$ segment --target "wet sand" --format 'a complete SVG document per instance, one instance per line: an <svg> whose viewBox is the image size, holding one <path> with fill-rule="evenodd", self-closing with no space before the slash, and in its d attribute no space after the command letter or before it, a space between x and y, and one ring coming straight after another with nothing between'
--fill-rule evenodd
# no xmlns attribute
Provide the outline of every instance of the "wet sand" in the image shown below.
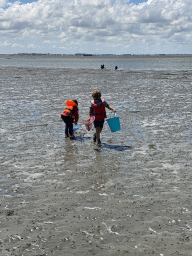
<svg viewBox="0 0 192 256"><path fill-rule="evenodd" d="M192 222L191 218L192 208L191 202L192 160L191 83L192 73L188 71L167 72L161 71L140 71L85 70L1 67L1 121L1 169L0 238L0 256L18 256L25 255L36 256L109 255L113 256L130 255L136 256L149 255L192 255ZM66 99L77 98L79 102L80 122L87 117L91 93L95 88L99 88L107 102L116 108L121 124L121 132L111 133L106 122L101 136L102 142L101 150L92 143L93 129L88 133L82 125L76 134L76 140L72 141L64 138L64 125L60 117Z"/></svg>

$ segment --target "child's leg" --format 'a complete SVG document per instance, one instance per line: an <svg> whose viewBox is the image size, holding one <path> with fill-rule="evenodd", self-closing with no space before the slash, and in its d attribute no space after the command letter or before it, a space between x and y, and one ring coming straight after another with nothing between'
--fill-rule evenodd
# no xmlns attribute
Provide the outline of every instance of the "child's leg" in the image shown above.
<svg viewBox="0 0 192 256"><path fill-rule="evenodd" d="M73 123L70 123L69 130L69 135L73 135Z"/></svg>
<svg viewBox="0 0 192 256"><path fill-rule="evenodd" d="M100 134L102 130L102 128L100 127L96 127L96 138L99 142L100 140Z"/></svg>
<svg viewBox="0 0 192 256"><path fill-rule="evenodd" d="M65 135L69 136L68 135L68 132L69 128L67 124L65 126Z"/></svg>
<svg viewBox="0 0 192 256"><path fill-rule="evenodd" d="M73 120L70 116L70 119L68 123L69 131L69 135L73 135Z"/></svg>
<svg viewBox="0 0 192 256"><path fill-rule="evenodd" d="M104 120L100 120L102 121L94 121L94 125L96 129L96 138L99 143L100 143L100 134L103 128Z"/></svg>
<svg viewBox="0 0 192 256"><path fill-rule="evenodd" d="M69 126L70 125L69 118L71 117L65 116L61 116L61 117L65 124L65 135L68 136Z"/></svg>

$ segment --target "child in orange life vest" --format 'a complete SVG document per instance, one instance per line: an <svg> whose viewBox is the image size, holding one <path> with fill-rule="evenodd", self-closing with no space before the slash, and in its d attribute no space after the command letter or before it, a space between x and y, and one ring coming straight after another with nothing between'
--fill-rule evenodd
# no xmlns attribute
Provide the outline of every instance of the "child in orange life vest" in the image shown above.
<svg viewBox="0 0 192 256"><path fill-rule="evenodd" d="M115 113L117 111L112 107L103 99L101 99L101 93L99 90L95 90L92 92L92 96L94 100L91 100L91 105L89 109L88 117L95 116L94 126L96 129L96 133L94 133L93 140L95 143L97 139L97 145L101 147L100 134L103 128L104 120L106 117L106 112L105 107L106 107L111 110Z"/></svg>
<svg viewBox="0 0 192 256"><path fill-rule="evenodd" d="M61 115L61 117L65 124L65 136L66 138L70 136L70 139L74 139L76 137L73 134L73 123L77 124L79 116L78 113L78 104L77 100L70 100L66 101L67 108L65 109Z"/></svg>

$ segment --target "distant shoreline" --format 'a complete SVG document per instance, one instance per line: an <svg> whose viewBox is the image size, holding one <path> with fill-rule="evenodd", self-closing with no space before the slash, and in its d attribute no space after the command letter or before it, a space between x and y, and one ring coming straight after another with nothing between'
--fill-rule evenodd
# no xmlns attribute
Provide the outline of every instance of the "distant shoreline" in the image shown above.
<svg viewBox="0 0 192 256"><path fill-rule="evenodd" d="M182 57L191 58L192 56L192 54L165 54L147 55L131 55L127 54L123 55L100 55L82 54L71 55L53 54L0 54L0 58L27 58L25 57L32 58L81 58L79 59L88 58L100 58L98 59L104 58L102 59L109 58L125 58L123 59L130 58L175 58Z"/></svg>

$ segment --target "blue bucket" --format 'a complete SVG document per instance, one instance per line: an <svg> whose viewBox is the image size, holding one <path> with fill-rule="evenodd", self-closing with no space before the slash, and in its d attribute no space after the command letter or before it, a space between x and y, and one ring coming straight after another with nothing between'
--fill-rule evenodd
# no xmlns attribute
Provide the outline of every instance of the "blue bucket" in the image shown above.
<svg viewBox="0 0 192 256"><path fill-rule="evenodd" d="M119 117L118 116L117 118L115 113L115 117L106 119L106 121L107 121L111 131L112 132L120 131L121 130L120 125Z"/></svg>

